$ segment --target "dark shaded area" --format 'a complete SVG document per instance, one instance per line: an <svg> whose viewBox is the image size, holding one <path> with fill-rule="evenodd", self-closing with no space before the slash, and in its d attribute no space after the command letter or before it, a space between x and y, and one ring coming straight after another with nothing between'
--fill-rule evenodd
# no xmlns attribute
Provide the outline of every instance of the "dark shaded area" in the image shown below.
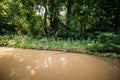
<svg viewBox="0 0 120 80"><path fill-rule="evenodd" d="M1 35L12 34L16 34L17 32L16 28L17 26L10 24L12 25L8 24L2 24L1 22L0 27L0 33Z"/></svg>

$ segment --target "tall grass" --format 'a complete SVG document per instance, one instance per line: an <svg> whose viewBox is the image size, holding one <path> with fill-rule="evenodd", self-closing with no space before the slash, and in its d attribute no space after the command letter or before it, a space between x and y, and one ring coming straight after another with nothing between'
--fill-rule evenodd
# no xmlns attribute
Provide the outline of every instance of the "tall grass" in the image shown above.
<svg viewBox="0 0 120 80"><path fill-rule="evenodd" d="M81 42L77 40L76 41L68 39L69 40L57 40L53 38L39 38L41 39L37 38L34 38L29 36L17 35L12 36L6 35L2 36L0 36L0 46L4 46L15 47L26 48L41 49L47 49L56 50L69 51L82 52L86 52L85 48L82 46L81 47Z"/></svg>
<svg viewBox="0 0 120 80"><path fill-rule="evenodd" d="M120 54L116 54L118 53L117 52L119 53L120 52L120 45L116 46L118 47L108 46L104 44L99 41L91 40L92 39L82 40L70 40L72 39L60 40L60 39L58 40L54 38L35 38L30 36L22 35L3 35L5 36L0 36L0 46L7 46L11 47L26 48L37 49L52 50L60 50L65 52L69 51L74 52L87 53L96 55L105 56L116 56L120 55ZM118 51L116 51L117 49Z"/></svg>

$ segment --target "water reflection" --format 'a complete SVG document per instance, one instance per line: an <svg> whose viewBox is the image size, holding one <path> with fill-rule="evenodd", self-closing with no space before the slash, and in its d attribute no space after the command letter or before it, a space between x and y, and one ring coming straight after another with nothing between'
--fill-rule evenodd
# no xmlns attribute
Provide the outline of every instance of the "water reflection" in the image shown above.
<svg viewBox="0 0 120 80"><path fill-rule="evenodd" d="M31 66L25 66L27 70L30 70L31 68Z"/></svg>
<svg viewBox="0 0 120 80"><path fill-rule="evenodd" d="M65 54L57 54L61 52L53 51L44 51L25 49L14 49L16 50L12 51L12 54L6 55L8 54L2 55L0 55L0 80L120 80L120 75L119 77L120 72L119 68L115 67L112 65L106 62L95 57L81 54L73 54L69 53Z"/></svg>
<svg viewBox="0 0 120 80"><path fill-rule="evenodd" d="M36 75L36 71L33 69L30 70L30 75L32 76Z"/></svg>
<svg viewBox="0 0 120 80"><path fill-rule="evenodd" d="M48 59L46 57L43 62L43 64L41 64L42 68L47 68L49 66L48 63Z"/></svg>
<svg viewBox="0 0 120 80"><path fill-rule="evenodd" d="M66 61L65 57L61 57L60 60L64 65L67 65L67 59Z"/></svg>

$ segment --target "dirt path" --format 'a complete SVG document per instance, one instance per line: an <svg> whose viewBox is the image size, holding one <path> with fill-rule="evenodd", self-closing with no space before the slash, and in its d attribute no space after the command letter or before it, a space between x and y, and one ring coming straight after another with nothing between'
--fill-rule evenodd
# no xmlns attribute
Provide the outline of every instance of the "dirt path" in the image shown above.
<svg viewBox="0 0 120 80"><path fill-rule="evenodd" d="M42 50L24 49L12 48L0 47L0 80L120 80L120 69L119 65L120 65L119 59L109 58L97 57L83 54L71 53L66 53L58 51L50 51Z"/></svg>

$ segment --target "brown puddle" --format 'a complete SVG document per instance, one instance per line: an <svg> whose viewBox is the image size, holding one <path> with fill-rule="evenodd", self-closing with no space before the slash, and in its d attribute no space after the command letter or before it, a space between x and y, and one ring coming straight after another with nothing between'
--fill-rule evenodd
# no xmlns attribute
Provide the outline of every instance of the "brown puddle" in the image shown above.
<svg viewBox="0 0 120 80"><path fill-rule="evenodd" d="M57 51L47 51L41 50L23 49L4 48L0 48L0 80L120 80L120 69L104 61L93 56L81 54L73 53L65 53Z"/></svg>

